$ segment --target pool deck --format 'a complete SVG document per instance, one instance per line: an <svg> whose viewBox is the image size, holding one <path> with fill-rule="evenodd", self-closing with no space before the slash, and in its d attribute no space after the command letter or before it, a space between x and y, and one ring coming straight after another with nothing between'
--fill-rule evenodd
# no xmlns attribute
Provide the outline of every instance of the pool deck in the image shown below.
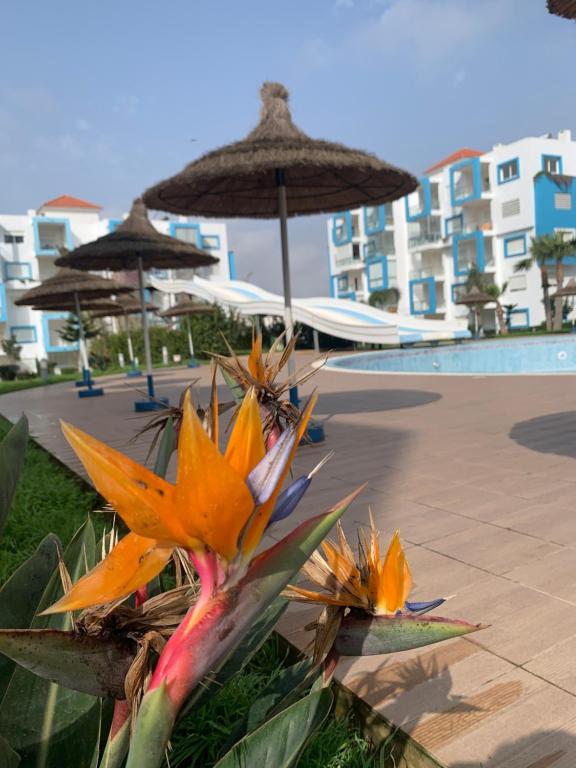
<svg viewBox="0 0 576 768"><path fill-rule="evenodd" d="M456 594L438 613L492 625L476 635L389 657L349 658L341 661L336 674L342 683L389 721L403 729L442 765L452 768L574 768L576 764L576 454L576 386L570 376L480 377L355 375L321 370L314 381L321 394L316 414L325 424L326 444L300 449L296 469L308 470L331 448L337 454L314 483L296 515L273 534L277 536L314 511L324 510L365 480L369 486L343 519L348 533L366 522L369 503L384 534L400 528L415 579L414 600ZM142 461L146 445L127 442L143 419L133 414L134 389L143 385L118 376L100 380L106 389L105 397L80 401L69 383L3 395L0 399L0 413L14 421L24 409L36 439L77 472L82 469L56 427L62 417ZM175 403L183 386L198 376L198 395L207 401L208 369L162 371L157 375L158 391ZM297 645L304 643L302 628L311 610L293 605L280 628ZM431 761L411 759L405 766L431 765ZM300 353L299 364L310 358Z"/></svg>

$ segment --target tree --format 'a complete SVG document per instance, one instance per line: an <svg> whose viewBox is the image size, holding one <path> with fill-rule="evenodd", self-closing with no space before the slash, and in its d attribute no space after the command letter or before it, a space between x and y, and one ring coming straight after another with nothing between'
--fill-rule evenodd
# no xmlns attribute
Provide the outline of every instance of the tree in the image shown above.
<svg viewBox="0 0 576 768"><path fill-rule="evenodd" d="M392 305L397 305L401 295L399 289L395 287L390 287L390 288L374 291L370 293L368 300L369 305L380 309L384 309Z"/></svg>
<svg viewBox="0 0 576 768"><path fill-rule="evenodd" d="M477 266L472 266L469 270L465 284L465 288L467 293L474 287L491 296L494 300L496 304L496 313L500 334L504 335L508 333L509 329L509 325L506 321L506 315L504 307L500 300L508 289L508 283L499 286L491 280L490 276L479 270Z"/></svg>
<svg viewBox="0 0 576 768"><path fill-rule="evenodd" d="M58 330L58 334L63 340L71 343L75 343L79 341L79 326L77 316L73 314L69 314L64 327ZM81 313L84 336L86 340L96 337L101 334L101 329L88 314Z"/></svg>
<svg viewBox="0 0 576 768"><path fill-rule="evenodd" d="M563 287L564 277L564 259L573 253L576 248L576 242L573 238L567 240L564 232L556 232L552 234L545 234L531 239L530 256L518 262L514 267L514 272L526 271L536 264L540 272L547 331L559 331L562 327L562 297L555 298L553 309L549 289L549 266L553 265L555 269L556 281L556 291Z"/></svg>
<svg viewBox="0 0 576 768"><path fill-rule="evenodd" d="M15 338L14 334L11 334L10 338L2 340L2 349L4 353L8 358L14 362L20 362L21 356L22 346L18 345Z"/></svg>

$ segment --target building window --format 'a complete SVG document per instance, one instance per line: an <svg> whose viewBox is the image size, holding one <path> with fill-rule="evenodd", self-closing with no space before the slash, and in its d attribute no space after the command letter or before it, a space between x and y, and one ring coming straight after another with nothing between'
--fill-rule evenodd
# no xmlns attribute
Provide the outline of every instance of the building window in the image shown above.
<svg viewBox="0 0 576 768"><path fill-rule="evenodd" d="M348 276L346 275L338 277L337 283L339 292L340 291L347 291L349 286L349 283Z"/></svg>
<svg viewBox="0 0 576 768"><path fill-rule="evenodd" d="M5 280L12 280L16 279L20 280L25 280L32 279L32 265L28 262L11 262L5 261Z"/></svg>
<svg viewBox="0 0 576 768"><path fill-rule="evenodd" d="M366 234L373 234L384 229L386 222L386 218L384 206L366 206L364 209L364 226Z"/></svg>
<svg viewBox="0 0 576 768"><path fill-rule="evenodd" d="M12 326L10 329L10 334L18 344L22 344L35 343L37 340L37 335L35 326Z"/></svg>
<svg viewBox="0 0 576 768"><path fill-rule="evenodd" d="M380 258L368 264L366 270L369 291L380 290L388 287L388 277L387 262L386 258Z"/></svg>
<svg viewBox="0 0 576 768"><path fill-rule="evenodd" d="M520 214L520 199L512 199L502 203L502 217L505 218L514 216Z"/></svg>
<svg viewBox="0 0 576 768"><path fill-rule="evenodd" d="M559 175L563 173L562 164L562 157L560 156L542 155L542 170L546 173L552 175Z"/></svg>
<svg viewBox="0 0 576 768"><path fill-rule="evenodd" d="M560 192L554 194L554 205L556 210L571 210L572 206L572 197L570 193Z"/></svg>
<svg viewBox="0 0 576 768"><path fill-rule="evenodd" d="M346 212L346 213L334 216L332 222L332 238L335 246L343 245L349 243L352 238L352 220L350 212Z"/></svg>
<svg viewBox="0 0 576 768"><path fill-rule="evenodd" d="M504 256L507 258L522 256L527 253L527 248L526 235L523 234L504 237Z"/></svg>
<svg viewBox="0 0 576 768"><path fill-rule="evenodd" d="M515 159L507 161L498 165L497 169L498 173L498 183L500 184L512 181L519 178L519 161L517 157Z"/></svg>
<svg viewBox="0 0 576 768"><path fill-rule="evenodd" d="M202 239L200 232L200 228L198 224L176 224L172 222L170 226L170 232L171 236L183 242L195 245L196 247L201 247Z"/></svg>
<svg viewBox="0 0 576 768"><path fill-rule="evenodd" d="M202 248L209 250L218 250L220 247L220 237L217 235L202 235Z"/></svg>
<svg viewBox="0 0 576 768"><path fill-rule="evenodd" d="M360 249L360 244L356 243L352 243L352 251L353 259L356 260L360 260L361 256Z"/></svg>
<svg viewBox="0 0 576 768"><path fill-rule="evenodd" d="M530 323L529 308L518 308L510 311L510 317L509 324L511 329L527 329L530 327Z"/></svg>
<svg viewBox="0 0 576 768"><path fill-rule="evenodd" d="M5 233L4 236L4 244L20 244L24 243L24 234Z"/></svg>
<svg viewBox="0 0 576 768"><path fill-rule="evenodd" d="M433 277L426 278L410 281L409 285L410 291L410 311L412 315L432 314L436 312L436 285Z"/></svg>
<svg viewBox="0 0 576 768"><path fill-rule="evenodd" d="M464 215L461 214L445 219L445 236L447 237L459 233L463 232L463 216Z"/></svg>
<svg viewBox="0 0 576 768"><path fill-rule="evenodd" d="M467 293L467 288L465 283L456 283L451 286L452 303L454 303L464 297Z"/></svg>
<svg viewBox="0 0 576 768"><path fill-rule="evenodd" d="M514 292L526 290L527 286L527 276L524 274L517 275L512 275L508 280L508 289L510 292Z"/></svg>

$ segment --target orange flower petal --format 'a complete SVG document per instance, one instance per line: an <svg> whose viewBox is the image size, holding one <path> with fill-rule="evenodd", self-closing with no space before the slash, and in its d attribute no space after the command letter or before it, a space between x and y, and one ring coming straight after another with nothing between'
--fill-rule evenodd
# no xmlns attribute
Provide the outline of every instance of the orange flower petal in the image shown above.
<svg viewBox="0 0 576 768"><path fill-rule="evenodd" d="M388 613L392 613L403 608L407 593L406 586L409 590L411 578L407 579L407 574L410 575L405 556L401 543L398 530L394 535L390 544L384 563L382 571L382 580L383 594L379 596L379 607L381 607L382 597L385 603L385 608Z"/></svg>
<svg viewBox="0 0 576 768"><path fill-rule="evenodd" d="M362 590L360 574L354 561L347 558L338 552L334 545L328 540L324 540L321 545L323 549L326 560L332 572L343 589L359 597Z"/></svg>
<svg viewBox="0 0 576 768"><path fill-rule="evenodd" d="M306 431L312 412L317 400L317 395L313 394L310 398L306 407L300 418L295 442L288 461L285 468L273 493L266 503L262 505L254 516L244 537L242 548L244 554L250 554L255 550L259 543L273 511L276 501L288 474L299 444Z"/></svg>
<svg viewBox="0 0 576 768"><path fill-rule="evenodd" d="M299 599L299 597L304 601L316 602L319 603L329 605L354 607L356 605L353 599L339 598L291 585L288 585L285 591L289 594L291 599Z"/></svg>
<svg viewBox="0 0 576 768"><path fill-rule="evenodd" d="M264 364L262 358L262 337L260 333L253 335L251 352L248 358L248 368L253 378L262 383L264 383Z"/></svg>
<svg viewBox="0 0 576 768"><path fill-rule="evenodd" d="M172 553L172 548L158 547L155 540L130 533L121 540L107 557L86 575L74 584L71 590L43 613L48 614L76 610L113 601L129 595L147 583L162 571Z"/></svg>
<svg viewBox="0 0 576 768"><path fill-rule="evenodd" d="M81 461L98 491L115 509L130 529L140 536L157 540L174 545L188 546L190 542L182 527L171 514L174 487L169 483L149 470L133 461L126 456L78 429L63 422L62 427L64 434Z"/></svg>
<svg viewBox="0 0 576 768"><path fill-rule="evenodd" d="M199 539L220 555L229 560L236 554L239 535L253 511L254 505L249 489L241 476L231 467L205 432L192 405L190 393L186 392L184 404L184 415L179 439L177 481L175 491L175 513L190 536Z"/></svg>
<svg viewBox="0 0 576 768"><path fill-rule="evenodd" d="M244 398L238 412L234 426L226 448L225 457L229 464L242 478L246 479L251 470L261 461L265 454L265 447L259 405L255 389L251 387Z"/></svg>

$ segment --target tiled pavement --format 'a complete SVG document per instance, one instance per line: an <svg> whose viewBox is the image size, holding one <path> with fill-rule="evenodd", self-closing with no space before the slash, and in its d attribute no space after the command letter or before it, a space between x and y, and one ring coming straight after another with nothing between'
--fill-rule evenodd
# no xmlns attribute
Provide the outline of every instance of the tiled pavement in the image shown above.
<svg viewBox="0 0 576 768"><path fill-rule="evenodd" d="M568 768L576 767L576 517L573 500L576 489L576 389L572 377L500 377L368 376L321 371L314 381L321 393L316 415L325 421L326 445L301 449L297 468L308 470L331 447L337 454L314 483L295 516L297 520L329 506L365 480L369 486L343 520L347 532L366 522L369 503L384 533L400 527L416 582L414 599L456 594L441 613L492 625L474 636L395 656L343 659L338 670L339 679L394 724L399 725L444 765L459 768ZM61 416L143 461L147 445L127 442L141 421L132 415L135 384L117 376L106 381L106 397L80 401L68 384L1 396L0 413L14 420L23 409L29 414L33 434L40 442L76 470L80 467L58 431L57 421ZM207 398L207 369L198 372L181 369L158 374L159 389L175 402L183 385L199 375L198 396ZM305 642L301 628L311 610L296 605L282 622L282 629L296 644Z"/></svg>

